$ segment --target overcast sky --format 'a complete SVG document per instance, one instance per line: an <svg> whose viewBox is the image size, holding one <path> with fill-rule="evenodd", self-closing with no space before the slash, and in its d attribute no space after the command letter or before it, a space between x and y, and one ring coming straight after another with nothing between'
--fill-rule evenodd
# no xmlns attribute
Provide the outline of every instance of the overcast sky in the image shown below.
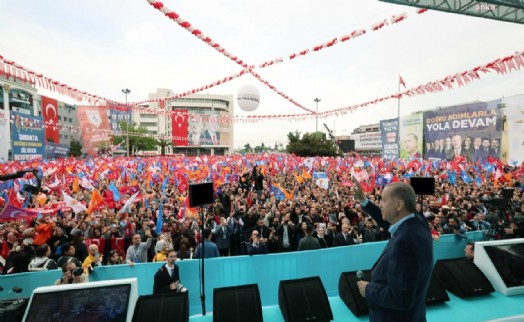
<svg viewBox="0 0 524 322"><path fill-rule="evenodd" d="M524 29L523 25L431 11L418 15L414 8L388 4L372 0L309 1L169 0L162 3L228 50L250 64L257 64L314 46L363 28L368 32L360 37L318 52L257 71L265 79L292 98L310 109L315 109L315 98L320 97L319 112L348 106L392 94L397 91L398 75L401 74L408 88L464 71L524 49ZM77 0L26 0L22 1L3 1L1 10L0 55L54 79L90 93L124 102L122 87L131 89L130 101L141 101L158 88L169 88L179 94L241 71L241 67L220 54L153 8L144 0ZM504 75L489 74L463 88L401 100L401 116L421 110L479 100L490 100L524 93L524 70ZM253 146L263 143L273 146L276 141L287 144L287 132L298 130L303 133L315 130L315 121L266 121L255 124L235 124L235 148L249 142ZM260 90L261 101L257 110L251 114L292 114L305 112L279 96L249 74L202 93L235 95L243 84L252 84ZM348 135L357 126L397 116L397 101L391 100L346 115L319 120L319 130L324 122L339 135ZM407 13L407 20L371 32L371 25L399 13ZM235 115L249 115L239 109L235 103Z"/></svg>

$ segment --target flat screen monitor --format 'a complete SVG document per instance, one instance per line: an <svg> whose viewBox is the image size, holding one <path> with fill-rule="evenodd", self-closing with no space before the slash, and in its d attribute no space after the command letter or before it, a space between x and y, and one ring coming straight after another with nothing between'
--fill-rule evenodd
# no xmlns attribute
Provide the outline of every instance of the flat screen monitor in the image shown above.
<svg viewBox="0 0 524 322"><path fill-rule="evenodd" d="M524 286L524 243L519 244L513 244L501 245L485 246L484 249L500 275L505 284L509 287Z"/></svg>
<svg viewBox="0 0 524 322"><path fill-rule="evenodd" d="M490 241L478 242L475 243L475 250L474 263L481 269L484 274L492 284L495 290L505 295L509 295L524 294L524 239L514 239Z"/></svg>
<svg viewBox="0 0 524 322"><path fill-rule="evenodd" d="M107 322L111 321L118 322L126 322L131 321L137 297L137 283L135 278L131 279L113 280L87 283L41 287L34 290L22 321L33 322L64 321L87 322Z"/></svg>

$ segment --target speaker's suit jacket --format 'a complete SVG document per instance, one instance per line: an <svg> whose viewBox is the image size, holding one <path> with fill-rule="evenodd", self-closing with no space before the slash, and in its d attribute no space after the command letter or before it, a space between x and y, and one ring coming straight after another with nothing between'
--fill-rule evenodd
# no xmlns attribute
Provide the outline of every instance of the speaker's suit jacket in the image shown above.
<svg viewBox="0 0 524 322"><path fill-rule="evenodd" d="M154 279L153 294L176 292L176 290L170 290L170 284L174 282L179 281L179 268L177 264L174 264L173 277L171 277L165 265L162 265L155 274Z"/></svg>
<svg viewBox="0 0 524 322"><path fill-rule="evenodd" d="M433 243L428 223L421 215L415 215L415 217L408 219L401 224L391 237L382 254L372 268L371 279L365 290L366 297L370 311L370 321L426 321L426 310L425 305L426 297L433 266ZM380 208L369 201L362 209L374 218L381 227L388 229L390 224L382 219Z"/></svg>

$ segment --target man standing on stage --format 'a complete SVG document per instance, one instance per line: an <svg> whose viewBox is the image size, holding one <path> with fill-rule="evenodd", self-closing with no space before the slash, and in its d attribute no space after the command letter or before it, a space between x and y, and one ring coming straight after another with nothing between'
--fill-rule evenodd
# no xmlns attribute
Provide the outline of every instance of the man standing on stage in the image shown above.
<svg viewBox="0 0 524 322"><path fill-rule="evenodd" d="M387 185L382 192L381 209L366 198L357 180L353 178L355 198L361 203L364 211L373 217L379 226L390 231L391 237L381 256L373 266L370 281L359 281L358 285L361 295L366 298L370 312L370 321L426 321L426 312L425 301L433 266L433 243L430 230L426 220L422 216L415 214L416 204L416 196L412 187L405 183L398 182Z"/></svg>

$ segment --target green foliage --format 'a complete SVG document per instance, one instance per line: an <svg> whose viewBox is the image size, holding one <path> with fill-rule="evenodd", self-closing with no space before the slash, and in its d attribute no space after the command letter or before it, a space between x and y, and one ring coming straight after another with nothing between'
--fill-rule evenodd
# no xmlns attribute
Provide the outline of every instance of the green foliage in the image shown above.
<svg viewBox="0 0 524 322"><path fill-rule="evenodd" d="M82 154L82 144L78 141L74 139L72 139L70 145L69 156L80 157Z"/></svg>
<svg viewBox="0 0 524 322"><path fill-rule="evenodd" d="M338 147L333 140L327 139L325 134L321 132L310 133L306 133L301 137L301 133L297 131L288 133L288 137L289 143L286 149L288 153L295 154L299 156L341 156Z"/></svg>
<svg viewBox="0 0 524 322"><path fill-rule="evenodd" d="M148 134L147 129L142 127L136 127L136 123L129 125L124 120L119 123L122 130L122 135L118 136L114 136L113 140L113 144L117 145L122 142L125 142L121 145L126 149L127 147L125 143L128 132L129 138L129 144L130 154L133 155L140 151L148 151L155 150L158 145L160 144L158 140L154 138L149 136L144 136Z"/></svg>

